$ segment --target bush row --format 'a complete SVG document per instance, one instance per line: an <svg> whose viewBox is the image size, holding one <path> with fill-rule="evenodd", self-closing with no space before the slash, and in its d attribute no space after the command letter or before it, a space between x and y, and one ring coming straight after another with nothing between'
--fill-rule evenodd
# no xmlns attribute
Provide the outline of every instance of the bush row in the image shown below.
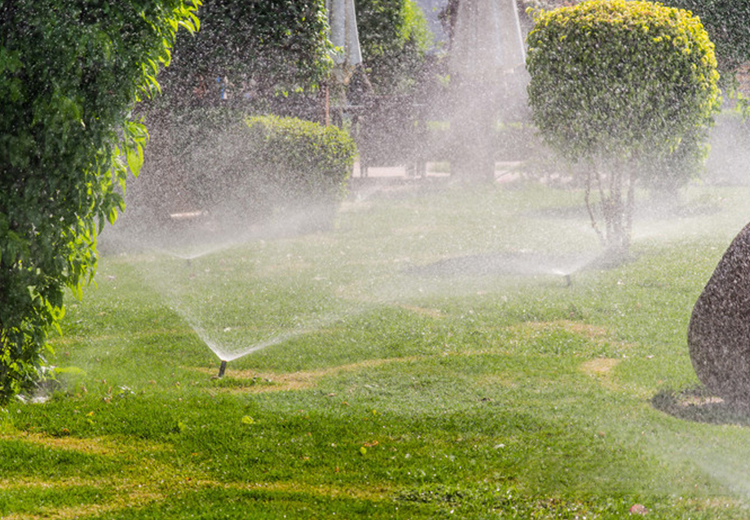
<svg viewBox="0 0 750 520"><path fill-rule="evenodd" d="M346 192L347 182L352 170L356 149L353 141L346 132L334 126L325 126L304 120L274 116L258 116L247 119L233 136L238 140L238 150L247 167L238 172L231 164L223 163L226 172L231 172L233 190L244 196L244 200L259 207L263 214L279 218L302 216L302 231L311 231L325 229L331 225L337 209Z"/></svg>
<svg viewBox="0 0 750 520"><path fill-rule="evenodd" d="M303 232L322 229L329 226L345 193L356 151L353 141L344 130L294 118L271 116L246 117L237 111L219 108L212 110L204 109L171 115L167 122L153 122L170 130L157 132L147 152L142 178L128 198L129 212L136 217L131 224L148 230L152 227L145 214L168 220L170 213L203 210L219 225L230 228L294 219L299 223L294 230Z"/></svg>

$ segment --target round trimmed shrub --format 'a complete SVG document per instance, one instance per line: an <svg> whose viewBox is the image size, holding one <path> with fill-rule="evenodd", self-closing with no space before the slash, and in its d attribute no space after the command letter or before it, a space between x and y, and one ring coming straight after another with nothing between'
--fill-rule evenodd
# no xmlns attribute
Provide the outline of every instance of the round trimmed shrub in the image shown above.
<svg viewBox="0 0 750 520"><path fill-rule="evenodd" d="M619 0L591 0L574 6L534 13L534 27L528 37L527 68L531 76L528 92L534 120L545 142L556 152L573 161L585 160L591 164L587 187L612 186L599 190L601 210L607 229L599 235L609 247L623 249L628 248L635 181L644 171L641 166L659 162L679 164L685 160L700 160L708 128L719 106L718 75L714 47L699 20L686 11L648 2ZM651 184L657 184L658 177L674 175L674 168L652 169L648 170Z"/></svg>
<svg viewBox="0 0 750 520"><path fill-rule="evenodd" d="M605 155L664 154L670 153L683 137L696 126L709 124L716 109L719 96L714 48L699 20L686 11L647 2L619 0L592 0L577 5L534 14L535 25L528 38L528 69L531 75L529 93L535 122L547 141L559 152L575 160L601 154Z"/></svg>

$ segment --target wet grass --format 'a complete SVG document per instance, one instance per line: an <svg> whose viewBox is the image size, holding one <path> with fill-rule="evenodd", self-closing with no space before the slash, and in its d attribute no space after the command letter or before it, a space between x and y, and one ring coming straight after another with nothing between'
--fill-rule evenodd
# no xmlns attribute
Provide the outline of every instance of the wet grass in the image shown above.
<svg viewBox="0 0 750 520"><path fill-rule="evenodd" d="M415 269L454 258L523 253L527 258L597 252L597 243L585 220L551 211L580 206L581 194L532 186L490 189L458 188L347 204L332 232L234 245L190 262L152 253L104 257L96 283L79 303L70 300L63 337L53 340L61 385L44 404L15 402L0 411L0 517L117 519L228 518L627 518L635 505L648 509L648 518L746 518L750 491L750 433L746 416L700 395L687 352L685 332L693 303L730 240L748 220L746 189L692 188L683 208L709 205L719 210L637 220L633 259L617 268L581 270L567 279L558 273L430 272L416 277ZM205 342L241 349L263 341L269 346L230 362L224 379L214 379L220 361Z"/></svg>

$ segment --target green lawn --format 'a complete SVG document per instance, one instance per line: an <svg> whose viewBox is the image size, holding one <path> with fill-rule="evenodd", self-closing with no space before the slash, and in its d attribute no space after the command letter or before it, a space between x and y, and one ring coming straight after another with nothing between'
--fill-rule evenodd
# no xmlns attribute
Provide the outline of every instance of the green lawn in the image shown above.
<svg viewBox="0 0 750 520"><path fill-rule="evenodd" d="M154 251L106 256L81 303L69 298L63 336L51 341L62 387L43 403L14 402L0 412L0 517L7 519L56 518L116 519L437 518L593 519L626 518L638 503L655 519L747 518L750 501L750 420L701 395L684 339L692 306L728 243L749 219L750 188L693 187L685 194L683 205L668 217L656 213L644 194L630 261L617 267L571 270L595 259L600 249L587 221L581 192L521 184L486 188L430 185L346 202L331 232L297 237L265 238L224 247L189 261ZM230 360L225 378L216 379L220 360L209 344Z"/></svg>

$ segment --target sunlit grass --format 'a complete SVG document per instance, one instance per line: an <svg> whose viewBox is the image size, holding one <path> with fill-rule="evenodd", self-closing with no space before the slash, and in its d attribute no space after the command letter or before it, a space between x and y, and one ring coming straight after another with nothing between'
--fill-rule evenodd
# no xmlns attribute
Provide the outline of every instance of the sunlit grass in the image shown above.
<svg viewBox="0 0 750 520"><path fill-rule="evenodd" d="M13 403L0 412L0 516L12 518L325 518L624 518L637 503L649 510L648 518L745 518L749 490L750 430L728 413L700 421L682 411L676 398L695 389L697 381L688 356L685 335L691 308L722 252L748 218L747 189L690 188L683 208L714 208L670 217L646 215L637 221L632 260L614 269L582 269L567 277L543 269L516 275L479 262L498 254L546 265L565 255L598 253L598 243L588 224L580 193L524 185L489 189L446 187L348 203L332 232L235 244L189 261L152 252L104 257L96 281L80 303L69 299L63 337L52 340L62 387L44 404ZM266 347L230 361L225 378L215 379L220 359L206 344L252 345L267 341ZM454 259L468 259L465 272L435 269Z"/></svg>

